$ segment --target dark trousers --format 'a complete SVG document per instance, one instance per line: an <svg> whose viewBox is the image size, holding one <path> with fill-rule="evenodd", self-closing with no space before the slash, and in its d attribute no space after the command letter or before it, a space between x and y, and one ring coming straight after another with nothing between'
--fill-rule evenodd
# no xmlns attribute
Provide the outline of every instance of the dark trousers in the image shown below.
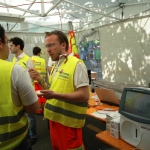
<svg viewBox="0 0 150 150"><path fill-rule="evenodd" d="M12 150L32 150L31 144L29 140L26 138L14 149Z"/></svg>

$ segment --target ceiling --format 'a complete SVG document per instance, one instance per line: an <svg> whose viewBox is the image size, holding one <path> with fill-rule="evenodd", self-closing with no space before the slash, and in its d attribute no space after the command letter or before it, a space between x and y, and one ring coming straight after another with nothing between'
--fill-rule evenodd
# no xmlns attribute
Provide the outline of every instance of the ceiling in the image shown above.
<svg viewBox="0 0 150 150"><path fill-rule="evenodd" d="M43 33L47 31L56 30L54 29L61 30L66 33L71 29L72 29L76 32L88 30L94 28L115 22L122 21L132 18L136 18L144 16L150 16L150 0L0 0L0 24L2 24L7 32L14 32L37 33Z"/></svg>

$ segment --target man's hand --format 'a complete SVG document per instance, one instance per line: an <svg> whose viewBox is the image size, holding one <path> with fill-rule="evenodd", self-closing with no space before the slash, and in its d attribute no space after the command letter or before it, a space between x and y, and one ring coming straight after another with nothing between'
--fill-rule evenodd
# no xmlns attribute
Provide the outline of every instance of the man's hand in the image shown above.
<svg viewBox="0 0 150 150"><path fill-rule="evenodd" d="M41 94L39 95L42 96L47 99L54 99L52 98L59 100L73 102L87 102L89 99L89 87L87 86L83 87L78 88L78 90L74 92L70 93L58 93L51 90L40 90Z"/></svg>
<svg viewBox="0 0 150 150"><path fill-rule="evenodd" d="M42 77L40 75L36 70L31 68L31 69L28 70L30 77L32 80L36 80L37 82L41 81Z"/></svg>
<svg viewBox="0 0 150 150"><path fill-rule="evenodd" d="M56 93L54 91L48 90L40 90L40 96L42 96L47 99L51 99L54 98Z"/></svg>

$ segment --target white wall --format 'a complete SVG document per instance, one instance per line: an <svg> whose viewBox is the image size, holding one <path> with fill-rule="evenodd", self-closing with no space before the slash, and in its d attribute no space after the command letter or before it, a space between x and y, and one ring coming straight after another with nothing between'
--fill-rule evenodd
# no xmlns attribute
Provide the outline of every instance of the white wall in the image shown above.
<svg viewBox="0 0 150 150"><path fill-rule="evenodd" d="M97 32L91 36L88 37L90 42L91 39L96 39L100 37L100 42L102 62L102 77L104 81L120 83L137 84L135 85L147 86L150 81L150 18L149 17L141 19L136 19L124 22L120 22L105 26L99 28L99 37ZM48 59L48 55L44 46L44 34L30 34L8 33L9 38L16 36L21 37L25 42L25 52L29 55L31 55L33 46L41 46L43 50L43 55L46 60ZM77 42L80 37L85 33L76 33L76 38Z"/></svg>
<svg viewBox="0 0 150 150"><path fill-rule="evenodd" d="M133 20L125 22L121 22L99 28L100 42L101 47L102 65L102 77L104 81L133 84L144 86L148 86L148 83L150 83L150 18L142 18L144 19Z"/></svg>

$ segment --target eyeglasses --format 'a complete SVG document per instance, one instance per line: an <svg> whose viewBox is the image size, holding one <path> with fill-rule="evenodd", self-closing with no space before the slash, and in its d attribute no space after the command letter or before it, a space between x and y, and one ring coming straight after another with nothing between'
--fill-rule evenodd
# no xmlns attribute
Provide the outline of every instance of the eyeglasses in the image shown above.
<svg viewBox="0 0 150 150"><path fill-rule="evenodd" d="M57 43L52 43L45 45L46 48L50 48L54 47Z"/></svg>

